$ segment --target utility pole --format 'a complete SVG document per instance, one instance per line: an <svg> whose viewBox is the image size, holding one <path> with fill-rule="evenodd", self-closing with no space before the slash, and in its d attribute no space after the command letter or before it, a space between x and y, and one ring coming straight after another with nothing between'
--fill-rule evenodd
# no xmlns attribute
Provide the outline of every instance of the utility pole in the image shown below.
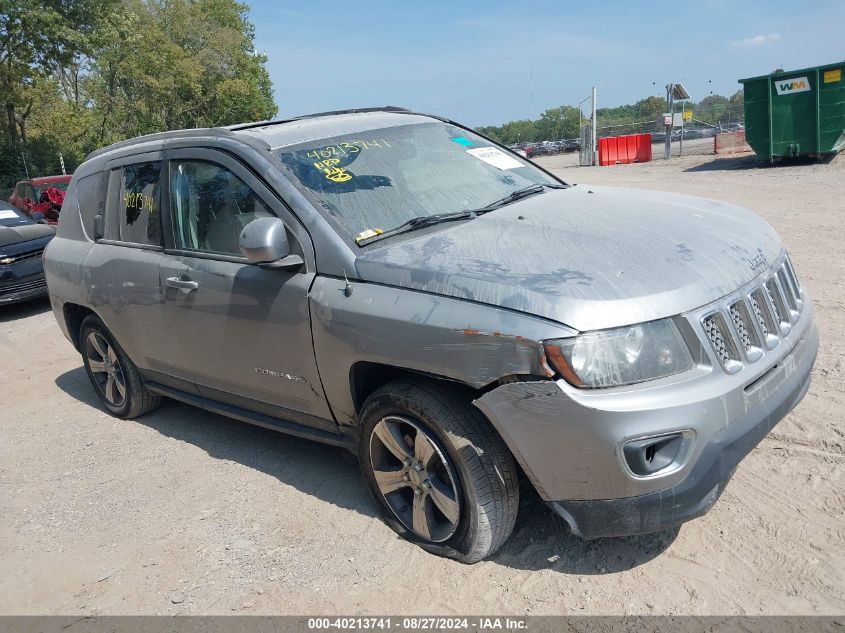
<svg viewBox="0 0 845 633"><path fill-rule="evenodd" d="M683 156L683 150L684 128L684 124L685 126L684 119L685 105L685 101L682 101L682 115L681 132L679 150L679 156Z"/></svg>
<svg viewBox="0 0 845 633"><path fill-rule="evenodd" d="M26 178L29 179L30 177L23 147L21 149L21 156L23 163L23 165L25 170Z"/></svg>
<svg viewBox="0 0 845 633"><path fill-rule="evenodd" d="M667 111L670 117L669 124L665 126L665 141L664 156L665 160L670 160L671 156L671 139L673 110L673 104L672 87L674 86L670 83L666 85L666 95Z"/></svg>
<svg viewBox="0 0 845 633"><path fill-rule="evenodd" d="M597 93L594 85L591 91L591 119L592 123L591 128L591 162L594 167L597 162L596 156L597 134L597 126L596 109L597 111L596 98Z"/></svg>

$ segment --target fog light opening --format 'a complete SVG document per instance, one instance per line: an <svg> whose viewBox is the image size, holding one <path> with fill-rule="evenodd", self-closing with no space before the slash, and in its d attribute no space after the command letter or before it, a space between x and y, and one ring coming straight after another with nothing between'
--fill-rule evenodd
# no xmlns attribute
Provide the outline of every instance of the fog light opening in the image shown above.
<svg viewBox="0 0 845 633"><path fill-rule="evenodd" d="M673 433L631 440L622 445L622 451L625 464L632 474L637 477L648 477L666 474L675 470L682 465L687 454L693 435L692 431L682 431Z"/></svg>

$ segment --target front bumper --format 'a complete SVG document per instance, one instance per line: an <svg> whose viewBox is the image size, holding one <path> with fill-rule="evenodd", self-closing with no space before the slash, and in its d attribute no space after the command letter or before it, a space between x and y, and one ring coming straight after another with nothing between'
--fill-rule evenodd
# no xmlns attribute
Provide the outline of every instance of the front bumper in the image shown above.
<svg viewBox="0 0 845 633"><path fill-rule="evenodd" d="M0 305L15 303L47 295L48 289L44 273L42 255L37 251L25 253L22 259L9 264L0 264ZM21 257L16 254L12 257Z"/></svg>
<svg viewBox="0 0 845 633"><path fill-rule="evenodd" d="M559 501L548 504L566 520L575 534L587 538L622 536L648 533L670 528L707 513L720 496L741 460L767 435L769 431L797 405L807 392L810 384L810 372L815 357L818 335L813 327L813 340L805 342L812 351L803 366L790 374L773 397L710 438L687 476L679 483L669 488L640 496L618 499Z"/></svg>
<svg viewBox="0 0 845 633"><path fill-rule="evenodd" d="M0 285L0 305L10 304L24 301L47 295L48 291L45 278L43 274L27 277L6 285Z"/></svg>
<svg viewBox="0 0 845 633"><path fill-rule="evenodd" d="M759 363L731 376L712 364L675 377L634 386L597 390L577 390L564 381L518 382L500 386L475 401L501 435L542 498L567 520L574 532L586 538L639 534L668 528L705 513L718 498L736 466L805 395L818 346L818 333L814 324L810 300L787 337ZM626 466L621 447L630 440L682 431L692 438L683 459L673 468L648 476L636 476Z"/></svg>

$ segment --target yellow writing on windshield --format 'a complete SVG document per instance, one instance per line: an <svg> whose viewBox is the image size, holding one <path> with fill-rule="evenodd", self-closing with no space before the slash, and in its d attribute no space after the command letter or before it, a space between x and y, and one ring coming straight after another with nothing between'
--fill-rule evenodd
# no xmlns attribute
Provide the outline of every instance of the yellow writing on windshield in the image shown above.
<svg viewBox="0 0 845 633"><path fill-rule="evenodd" d="M338 166L339 159L327 159L322 161L313 163L314 167L323 173L324 173L326 179L338 183L347 181L352 179L352 174L351 174L343 168Z"/></svg>
<svg viewBox="0 0 845 633"><path fill-rule="evenodd" d="M383 139L374 139L348 141L309 150L306 155L309 158L321 159L330 158L338 156L347 156L356 154L366 149L384 149L392 147L389 143Z"/></svg>

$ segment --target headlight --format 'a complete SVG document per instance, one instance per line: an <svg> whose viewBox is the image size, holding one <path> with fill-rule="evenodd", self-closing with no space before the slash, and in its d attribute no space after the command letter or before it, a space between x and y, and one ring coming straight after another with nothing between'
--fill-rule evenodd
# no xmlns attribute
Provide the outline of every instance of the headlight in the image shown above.
<svg viewBox="0 0 845 633"><path fill-rule="evenodd" d="M554 367L565 379L576 387L595 388L632 384L673 375L693 368L694 364L688 347L671 318L610 330L588 332L572 338L544 341L545 352Z"/></svg>

